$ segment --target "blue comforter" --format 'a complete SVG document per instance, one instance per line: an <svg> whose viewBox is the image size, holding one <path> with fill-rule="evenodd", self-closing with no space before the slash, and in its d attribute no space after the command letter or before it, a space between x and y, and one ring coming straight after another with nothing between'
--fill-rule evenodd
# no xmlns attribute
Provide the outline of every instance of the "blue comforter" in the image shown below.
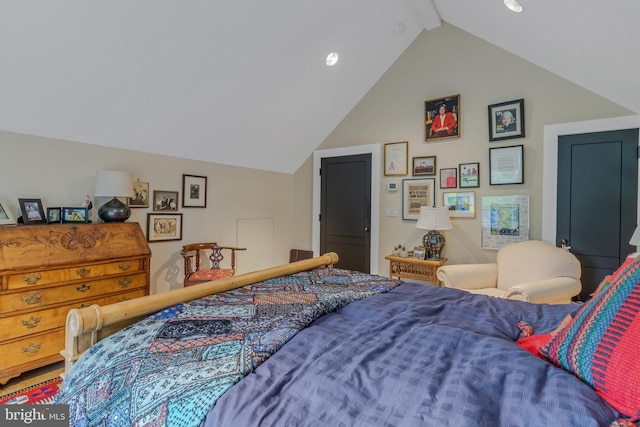
<svg viewBox="0 0 640 427"><path fill-rule="evenodd" d="M520 332L518 321L527 321L538 334L552 331L566 315L577 309L575 305L539 305L475 295L460 290L405 283L389 292L354 302L334 313L321 318L299 333L279 351L222 396L209 413L206 420L206 426L535 426L606 426L620 416L587 385L575 377L532 355L515 344Z"/></svg>

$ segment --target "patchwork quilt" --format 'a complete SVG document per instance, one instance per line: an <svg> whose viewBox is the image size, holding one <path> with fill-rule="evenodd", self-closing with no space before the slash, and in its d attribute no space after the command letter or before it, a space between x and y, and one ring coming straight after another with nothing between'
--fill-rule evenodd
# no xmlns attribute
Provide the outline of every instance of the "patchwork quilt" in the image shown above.
<svg viewBox="0 0 640 427"><path fill-rule="evenodd" d="M67 375L54 403L70 404L70 426L108 425L113 426L199 426L210 409L225 391L259 366L295 335L316 319L354 301L391 290L401 282L396 280L339 269L319 269L271 280L177 305L155 314L101 341L86 352Z"/></svg>

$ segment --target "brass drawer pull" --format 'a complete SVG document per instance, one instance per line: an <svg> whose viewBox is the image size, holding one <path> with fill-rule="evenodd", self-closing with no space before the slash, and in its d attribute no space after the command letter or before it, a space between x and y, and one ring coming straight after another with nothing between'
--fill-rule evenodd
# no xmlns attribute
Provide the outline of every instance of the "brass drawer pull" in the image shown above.
<svg viewBox="0 0 640 427"><path fill-rule="evenodd" d="M80 277L84 277L90 274L91 273L91 269L88 269L83 267L83 268L76 270L76 272Z"/></svg>
<svg viewBox="0 0 640 427"><path fill-rule="evenodd" d="M22 297L23 302L29 305L38 304L36 303L40 302L41 296L41 294L30 294L32 295Z"/></svg>
<svg viewBox="0 0 640 427"><path fill-rule="evenodd" d="M41 317L34 318L32 315L29 320L22 320L22 325L29 329L35 328L39 323L41 319Z"/></svg>
<svg viewBox="0 0 640 427"><path fill-rule="evenodd" d="M122 271L126 271L130 269L132 265L130 262L126 262L118 265L118 266Z"/></svg>
<svg viewBox="0 0 640 427"><path fill-rule="evenodd" d="M32 273L28 275L23 277L23 281L28 284L30 285L34 285L35 284L41 279L41 275L40 274Z"/></svg>
<svg viewBox="0 0 640 427"><path fill-rule="evenodd" d="M35 343L29 343L28 347L22 347L22 353L24 353L28 355L32 355L37 354L41 346L41 343L33 344Z"/></svg>
<svg viewBox="0 0 640 427"><path fill-rule="evenodd" d="M91 285L88 285L84 283L80 286L76 287L76 290L79 292L85 292L91 289Z"/></svg>
<svg viewBox="0 0 640 427"><path fill-rule="evenodd" d="M126 278L119 280L118 284L124 288L127 288L132 282L133 281L129 278Z"/></svg>

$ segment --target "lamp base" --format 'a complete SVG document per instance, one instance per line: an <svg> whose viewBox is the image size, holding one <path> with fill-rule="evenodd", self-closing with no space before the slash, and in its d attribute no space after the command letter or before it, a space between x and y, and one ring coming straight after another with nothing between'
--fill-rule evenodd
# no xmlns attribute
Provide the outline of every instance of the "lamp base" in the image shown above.
<svg viewBox="0 0 640 427"><path fill-rule="evenodd" d="M105 222L123 222L127 220L131 215L131 211L129 207L124 203L114 197L111 201L107 202L98 209L98 216Z"/></svg>
<svg viewBox="0 0 640 427"><path fill-rule="evenodd" d="M423 236L423 245L426 249L427 253L426 259L431 260L441 260L441 252L445 245L445 238L441 233L436 230L432 230Z"/></svg>

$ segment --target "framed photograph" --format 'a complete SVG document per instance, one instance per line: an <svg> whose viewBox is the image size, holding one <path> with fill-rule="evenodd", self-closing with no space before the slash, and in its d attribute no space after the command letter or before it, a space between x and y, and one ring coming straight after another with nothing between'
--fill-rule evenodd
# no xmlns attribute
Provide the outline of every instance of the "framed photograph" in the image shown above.
<svg viewBox="0 0 640 427"><path fill-rule="evenodd" d="M530 216L529 207L529 196L515 195L517 196L488 196L482 197L482 248L497 250L506 245L512 243L529 240L529 220Z"/></svg>
<svg viewBox="0 0 640 427"><path fill-rule="evenodd" d="M489 137L490 141L497 141L515 138L525 137L524 104L524 99L518 100L505 102L488 106Z"/></svg>
<svg viewBox="0 0 640 427"><path fill-rule="evenodd" d="M413 175L415 176L426 175L424 176L432 175L436 175L436 156L426 156L424 157L413 157Z"/></svg>
<svg viewBox="0 0 640 427"><path fill-rule="evenodd" d="M51 208L47 208L46 213L47 211L47 223L60 223L62 219L62 209L59 207L53 207Z"/></svg>
<svg viewBox="0 0 640 427"><path fill-rule="evenodd" d="M19 204L21 211L24 224L37 224L46 223L45 211L42 205L41 199L19 199Z"/></svg>
<svg viewBox="0 0 640 427"><path fill-rule="evenodd" d="M457 180L457 168L445 168L440 170L440 188L442 189L453 188L457 188L458 185Z"/></svg>
<svg viewBox="0 0 640 427"><path fill-rule="evenodd" d="M178 192L157 190L153 192L153 198L154 202L153 209L155 211L178 211L178 206L177 202L178 198Z"/></svg>
<svg viewBox="0 0 640 427"><path fill-rule="evenodd" d="M63 223L88 223L88 208L84 207L62 207L61 219Z"/></svg>
<svg viewBox="0 0 640 427"><path fill-rule="evenodd" d="M165 213L147 213L147 240L150 242L182 240L182 214L180 213L169 214Z"/></svg>
<svg viewBox="0 0 640 427"><path fill-rule="evenodd" d="M421 206L427 206L431 207L435 205L435 200L434 196L435 192L435 178L426 178L422 179L403 179L403 220L417 220L419 215Z"/></svg>
<svg viewBox="0 0 640 427"><path fill-rule="evenodd" d="M514 146L490 148L489 164L490 170L490 185L521 184L524 182L523 177L523 145Z"/></svg>
<svg viewBox="0 0 640 427"><path fill-rule="evenodd" d="M207 178L206 176L199 176L183 174L183 184L182 203L182 207L193 207L206 208Z"/></svg>
<svg viewBox="0 0 640 427"><path fill-rule="evenodd" d="M149 189L149 182L142 182L138 180L138 181L134 183L134 197L130 197L128 200L128 204L130 208L149 208L149 196L150 198Z"/></svg>
<svg viewBox="0 0 640 427"><path fill-rule="evenodd" d="M407 176L408 152L408 142L404 142L384 143L384 176Z"/></svg>
<svg viewBox="0 0 640 427"><path fill-rule="evenodd" d="M449 138L455 138L460 137L460 125L461 121L460 110L460 94L456 95L425 101L425 141L430 141Z"/></svg>
<svg viewBox="0 0 640 427"><path fill-rule="evenodd" d="M475 194L472 190L471 192L443 192L443 205L449 208L450 217L460 217L475 218Z"/></svg>
<svg viewBox="0 0 640 427"><path fill-rule="evenodd" d="M463 163L459 164L459 172L460 176L459 185L460 188L476 188L480 187L480 183L479 179L480 175L480 170L479 163Z"/></svg>
<svg viewBox="0 0 640 427"><path fill-rule="evenodd" d="M0 202L0 225L13 225L17 223L16 219L12 216L11 212L8 210L7 206Z"/></svg>
<svg viewBox="0 0 640 427"><path fill-rule="evenodd" d="M425 247L419 246L415 246L413 252L413 258L416 259L424 260L425 259L426 251Z"/></svg>

